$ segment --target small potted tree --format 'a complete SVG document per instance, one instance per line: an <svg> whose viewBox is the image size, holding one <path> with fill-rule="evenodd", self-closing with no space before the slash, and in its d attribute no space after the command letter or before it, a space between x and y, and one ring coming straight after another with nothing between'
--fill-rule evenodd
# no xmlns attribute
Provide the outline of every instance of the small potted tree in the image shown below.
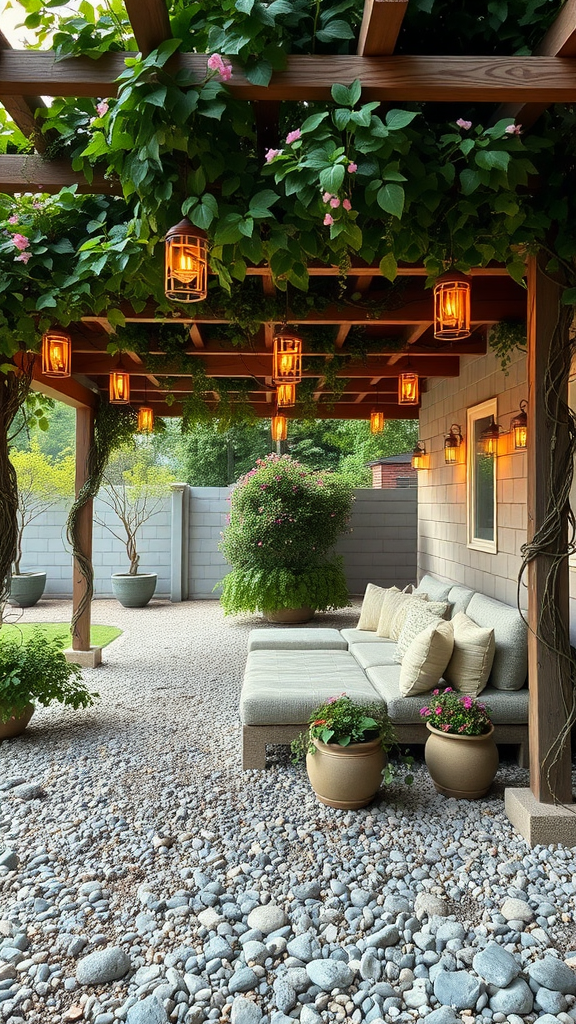
<svg viewBox="0 0 576 1024"><path fill-rule="evenodd" d="M128 573L112 573L111 582L114 595L124 607L145 607L154 595L157 582L157 573L138 573L140 558L137 547L138 534L144 524L159 512L167 491L167 485L173 478L168 468L149 463L137 449L120 449L110 462L104 477L104 487L99 495L100 500L114 512L119 524L118 529L96 514L93 519L124 544L129 564Z"/></svg>
<svg viewBox="0 0 576 1024"><path fill-rule="evenodd" d="M23 538L26 527L41 515L54 506L72 497L73 493L75 465L73 456L69 454L56 463L42 452L37 440L32 438L29 451L11 450L10 459L17 476L18 499L17 522L17 548L11 575L9 603L20 607L34 606L43 594L46 582L46 572L41 571L23 572L21 566L23 555Z"/></svg>

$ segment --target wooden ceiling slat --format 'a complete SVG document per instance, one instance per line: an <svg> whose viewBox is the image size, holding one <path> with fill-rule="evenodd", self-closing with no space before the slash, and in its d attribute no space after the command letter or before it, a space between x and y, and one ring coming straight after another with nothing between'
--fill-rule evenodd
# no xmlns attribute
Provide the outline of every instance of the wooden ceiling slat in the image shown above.
<svg viewBox="0 0 576 1024"><path fill-rule="evenodd" d="M134 34L138 48L144 57L154 50L164 41L172 37L170 20L165 0L125 0L125 6Z"/></svg>
<svg viewBox="0 0 576 1024"><path fill-rule="evenodd" d="M271 365L270 355L254 353L243 350L240 354L230 353L224 355L202 354L202 364L208 376L218 377L247 377L252 376L263 379L270 375ZM395 377L409 360L403 359L394 367L389 367L387 355L371 356L363 363L354 363L352 368L344 367L337 375L347 379L352 371L354 378ZM418 364L418 372L423 376L457 376L459 371L459 355L444 356L433 354L420 357ZM73 372L93 376L109 374L112 364L112 359L108 354L82 355L73 352ZM179 366L168 363L160 369L154 366L154 374L159 378L192 376L183 372ZM132 361L129 356L125 356L122 361L127 371L138 375L142 375L142 366ZM315 378L319 376L318 370L313 371L303 368L303 377ZM412 365L415 359L411 355Z"/></svg>
<svg viewBox="0 0 576 1024"><path fill-rule="evenodd" d="M406 347L414 346L416 343L429 328L432 324L432 321L428 321L417 325L409 330L406 337ZM393 365L402 357L402 353L400 352L392 355L389 360L389 364Z"/></svg>
<svg viewBox="0 0 576 1024"><path fill-rule="evenodd" d="M65 160L44 160L41 156L34 154L9 154L0 156L0 191L9 194L26 191L31 191L55 194L66 186L77 184L79 193L92 194L123 195L119 182L105 178L101 173L95 172L92 184L79 172L73 171L70 162Z"/></svg>
<svg viewBox="0 0 576 1024"><path fill-rule="evenodd" d="M365 0L363 16L359 36L357 51L358 56L365 56L388 55L393 53L408 5L408 0Z"/></svg>
<svg viewBox="0 0 576 1024"><path fill-rule="evenodd" d="M568 103L576 101L576 62L574 58L537 56L402 56L379 57L295 55L288 57L286 70L274 73L268 87L254 86L237 67L228 85L232 95L243 100L329 100L333 82L349 82L357 78L362 82L364 100L416 102L499 102ZM117 95L117 76L124 70L125 53L106 53L96 62L87 57L77 57L57 62L52 51L0 50L0 95L19 96L53 95L106 97ZM199 82L205 76L207 56L188 54L175 55L170 64L171 70L188 69Z"/></svg>

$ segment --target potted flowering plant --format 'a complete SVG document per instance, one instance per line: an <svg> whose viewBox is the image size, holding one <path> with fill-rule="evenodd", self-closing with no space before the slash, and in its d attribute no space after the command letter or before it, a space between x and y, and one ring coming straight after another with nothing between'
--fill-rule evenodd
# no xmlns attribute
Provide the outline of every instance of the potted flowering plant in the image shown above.
<svg viewBox="0 0 576 1024"><path fill-rule="evenodd" d="M295 764L305 755L307 770L312 787L320 802L336 808L354 809L367 805L379 791L383 777L386 782L391 780L393 772L388 762L388 753L397 744L394 732L384 703L357 703L344 693L327 700L312 711L307 729L292 742L291 748ZM405 765L413 763L411 758L402 756ZM404 781L411 783L411 776L406 776Z"/></svg>
<svg viewBox="0 0 576 1024"><path fill-rule="evenodd" d="M442 794L458 798L476 799L488 793L499 763L498 752L493 738L494 728L489 716L490 710L484 703L469 695L459 693L448 687L443 691L437 689L432 692L433 700L419 712L427 720L426 725L430 734L425 746L425 760L435 787Z"/></svg>

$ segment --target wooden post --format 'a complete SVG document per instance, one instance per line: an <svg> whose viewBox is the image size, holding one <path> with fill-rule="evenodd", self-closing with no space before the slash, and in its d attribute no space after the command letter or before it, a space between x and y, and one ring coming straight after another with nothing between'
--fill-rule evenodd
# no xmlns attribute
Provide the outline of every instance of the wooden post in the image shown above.
<svg viewBox="0 0 576 1024"><path fill-rule="evenodd" d="M88 457L94 433L94 409L82 405L76 411L76 463L75 490L77 496L88 476ZM93 502L89 501L81 510L79 526L79 540L85 556L92 559L92 540ZM73 651L90 651L91 606L89 602L77 623L72 640ZM73 570L73 614L76 610L86 590L86 582L75 559Z"/></svg>
<svg viewBox="0 0 576 1024"><path fill-rule="evenodd" d="M571 689L566 666L559 668L558 660L545 641L558 645L558 635L564 635L567 651L569 631L568 555L561 561L556 574L554 598L550 608L545 605L544 598L547 579L554 566L553 551L566 551L567 515L563 515L563 535L552 543L549 555L544 551L528 564L528 619L529 623L528 656L530 700L529 710L530 784L533 797L542 804L565 803L572 802L570 740L569 735L552 766L550 751L566 723L571 699ZM528 543L545 521L549 496L549 472L553 430L552 418L546 413L544 401L544 382L553 334L559 315L560 287L543 273L536 258L530 257L528 269L528 462L527 467ZM561 460L569 447L567 425L561 422L556 442L555 459ZM559 399L567 403L567 371Z"/></svg>

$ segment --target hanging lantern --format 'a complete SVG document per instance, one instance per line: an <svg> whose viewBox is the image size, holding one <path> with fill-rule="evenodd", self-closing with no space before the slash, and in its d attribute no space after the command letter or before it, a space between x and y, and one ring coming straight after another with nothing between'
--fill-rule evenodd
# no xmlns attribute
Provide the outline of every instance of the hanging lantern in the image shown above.
<svg viewBox="0 0 576 1024"><path fill-rule="evenodd" d="M419 378L417 374L412 372L404 372L399 375L398 382L398 405L418 405L419 401Z"/></svg>
<svg viewBox="0 0 576 1024"><path fill-rule="evenodd" d="M470 281L465 275L458 272L449 272L438 278L434 287L434 337L443 340L456 340L470 336Z"/></svg>
<svg viewBox="0 0 576 1024"><path fill-rule="evenodd" d="M377 409L372 409L370 416L370 432L373 434L378 434L383 432L385 425L385 420L384 413Z"/></svg>
<svg viewBox="0 0 576 1024"><path fill-rule="evenodd" d="M195 302L205 299L207 294L207 272L208 268L207 251L207 234L201 229L194 227L186 217L167 231L165 242L165 293L168 299L183 302Z"/></svg>
<svg viewBox="0 0 576 1024"><path fill-rule="evenodd" d="M459 449L463 441L460 425L456 424L452 424L448 433L445 437L444 444L444 452L445 464L450 465L455 464L458 460Z"/></svg>
<svg viewBox="0 0 576 1024"><path fill-rule="evenodd" d="M296 335L284 331L274 336L273 365L273 379L276 384L298 384L302 378L302 339Z"/></svg>
<svg viewBox="0 0 576 1024"><path fill-rule="evenodd" d="M153 431L154 423L154 412L152 408L148 406L141 406L138 411L137 431L143 433L150 433Z"/></svg>
<svg viewBox="0 0 576 1024"><path fill-rule="evenodd" d="M271 430L272 438L276 443L287 439L287 418L281 414L277 414L271 418Z"/></svg>
<svg viewBox="0 0 576 1024"><path fill-rule="evenodd" d="M416 470L421 470L427 468L427 455L425 443L419 440L413 450L411 466Z"/></svg>
<svg viewBox="0 0 576 1024"><path fill-rule="evenodd" d="M292 383L278 384L277 391L277 403L278 407L290 407L295 405L296 399L296 385Z"/></svg>
<svg viewBox="0 0 576 1024"><path fill-rule="evenodd" d="M129 373L121 369L111 371L109 378L109 399L111 404L128 404L130 400L130 378Z"/></svg>
<svg viewBox="0 0 576 1024"><path fill-rule="evenodd" d="M478 442L480 453L488 457L495 457L498 453L498 443L501 431L501 427L496 423L493 415L491 415L489 424L481 433Z"/></svg>
<svg viewBox="0 0 576 1024"><path fill-rule="evenodd" d="M515 450L526 450L528 433L527 428L527 415L526 410L528 402L525 400L520 401L520 411L512 420L510 426L510 430L513 436Z"/></svg>
<svg viewBox="0 0 576 1024"><path fill-rule="evenodd" d="M67 377L71 375L71 337L64 333L52 330L45 333L42 338L42 372L45 376L60 377Z"/></svg>

